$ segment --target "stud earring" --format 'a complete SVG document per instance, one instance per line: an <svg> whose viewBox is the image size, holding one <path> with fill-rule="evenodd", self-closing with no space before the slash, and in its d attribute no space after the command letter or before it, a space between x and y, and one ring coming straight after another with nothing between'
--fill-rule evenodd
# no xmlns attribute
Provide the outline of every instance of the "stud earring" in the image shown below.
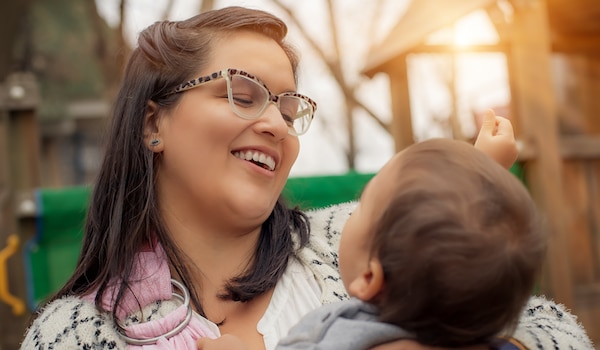
<svg viewBox="0 0 600 350"><path fill-rule="evenodd" d="M152 139L150 142L150 146L153 147L154 147L160 144L161 140L160 142L160 139Z"/></svg>

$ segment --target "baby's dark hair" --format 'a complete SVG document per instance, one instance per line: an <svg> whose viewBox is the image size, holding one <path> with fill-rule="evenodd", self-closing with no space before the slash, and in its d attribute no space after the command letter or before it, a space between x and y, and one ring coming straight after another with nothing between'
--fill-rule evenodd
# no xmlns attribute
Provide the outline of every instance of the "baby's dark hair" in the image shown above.
<svg viewBox="0 0 600 350"><path fill-rule="evenodd" d="M515 176L467 143L448 139L433 139L416 144L405 150L394 181L392 198L376 226L371 253L379 258L384 270L385 286L376 301L380 311L381 321L392 323L416 334L418 341L435 346L464 346L487 342L499 333L512 331L526 302L531 294L545 254L546 238L536 207L526 188Z"/></svg>

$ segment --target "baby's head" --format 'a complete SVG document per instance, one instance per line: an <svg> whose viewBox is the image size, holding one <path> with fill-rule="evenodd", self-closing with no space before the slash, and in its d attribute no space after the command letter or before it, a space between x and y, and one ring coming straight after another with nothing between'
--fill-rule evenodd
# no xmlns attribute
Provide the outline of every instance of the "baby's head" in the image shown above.
<svg viewBox="0 0 600 350"><path fill-rule="evenodd" d="M391 159L364 189L360 203L344 227L340 249L340 270L346 287L351 295L379 306L381 321L395 324L416 334L419 341L432 345L459 346L484 342L503 331L512 329L533 288L545 254L546 236L542 229L535 205L527 190L515 176L467 143L448 139L433 139L410 146Z"/></svg>

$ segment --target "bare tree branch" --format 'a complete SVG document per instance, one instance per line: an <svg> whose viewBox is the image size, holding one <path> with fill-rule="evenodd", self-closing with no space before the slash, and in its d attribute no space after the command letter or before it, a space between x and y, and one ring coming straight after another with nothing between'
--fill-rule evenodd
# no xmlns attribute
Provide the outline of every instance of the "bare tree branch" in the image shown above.
<svg viewBox="0 0 600 350"><path fill-rule="evenodd" d="M174 6L174 0L168 0L167 3L167 4L162 13L161 19L166 20L170 17L169 16L171 13Z"/></svg>
<svg viewBox="0 0 600 350"><path fill-rule="evenodd" d="M118 56L117 61L118 66L121 70L125 65L125 63L129 56L131 49L127 43L126 39L125 24L127 0L121 0L119 4L119 10L120 20L118 26L118 31L119 35L118 42L120 53Z"/></svg>
<svg viewBox="0 0 600 350"><path fill-rule="evenodd" d="M370 25L368 31L368 38L376 38L376 34L378 30L377 24L380 22L376 19L383 18L384 0L372 0L374 9L370 22L369 21ZM375 40L370 41L371 46L368 49L368 51L371 51L376 42Z"/></svg>
<svg viewBox="0 0 600 350"><path fill-rule="evenodd" d="M352 97L354 99L354 103L360 108L366 112L368 116L369 116L383 129L389 133L391 132L390 129L390 124L380 119L374 111L355 98L354 94Z"/></svg>
<svg viewBox="0 0 600 350"><path fill-rule="evenodd" d="M295 25L302 36L321 59L333 77L339 87L345 101L343 101L345 110L343 113L346 117L348 130L348 149L345 151L349 168L354 168L354 160L356 152L354 139L354 125L353 114L359 108L363 110L383 129L389 133L390 128L389 125L377 116L375 112L359 100L356 94L357 86L362 82L349 83L346 78L343 71L344 57L340 49L339 31L336 22L336 12L334 8L332 0L327 0L327 6L329 18L329 28L332 39L331 45L333 54L328 54L318 45L313 36L309 35L308 31L303 22L297 17L292 8L280 0L272 0L273 3L285 12L290 22ZM378 0L376 11L377 14L383 7L380 0ZM377 29L373 26L373 31Z"/></svg>
<svg viewBox="0 0 600 350"><path fill-rule="evenodd" d="M22 38L29 25L26 20L31 6L31 1L8 1L2 3L2 10L0 14L0 79L2 82L5 78L14 67L14 59L13 55L15 50L15 46L21 36Z"/></svg>
<svg viewBox="0 0 600 350"><path fill-rule="evenodd" d="M345 110L344 114L346 117L348 140L348 148L346 152L347 163L350 169L355 169L355 163L356 148L353 111L356 105L354 99L352 98L353 92L349 89L344 76L343 71L338 34L335 13L333 6L332 0L327 0L327 5L329 17L329 26L332 39L332 45L334 52L334 56L330 62L330 68L334 73L334 75L344 94Z"/></svg>
<svg viewBox="0 0 600 350"><path fill-rule="evenodd" d="M291 22L295 25L313 50L315 51L322 60L340 87L345 97L351 98L356 105L368 113L368 115L374 119L384 130L389 131L389 125L380 119L375 112L366 106L355 97L355 86L351 86L346 83L341 70L336 69L337 62L329 57L327 55L319 46L309 34L290 8L279 0L273 0L273 3L286 13Z"/></svg>
<svg viewBox="0 0 600 350"><path fill-rule="evenodd" d="M332 1L333 0L327 0L327 5L329 17L329 29L331 33L332 37L332 42L331 44L334 50L334 57L330 59L327 63L330 69L341 87L345 87L348 86L343 73L341 56L340 52L338 34ZM353 93L350 91L344 91L344 93L348 92Z"/></svg>

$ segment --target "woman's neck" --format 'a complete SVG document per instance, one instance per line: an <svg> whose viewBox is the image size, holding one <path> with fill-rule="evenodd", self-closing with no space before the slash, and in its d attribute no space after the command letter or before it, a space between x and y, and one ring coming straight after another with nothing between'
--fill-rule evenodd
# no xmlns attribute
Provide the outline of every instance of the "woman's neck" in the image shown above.
<svg viewBox="0 0 600 350"><path fill-rule="evenodd" d="M187 267L191 280L186 282L193 285L206 317L215 324L223 323L220 327L222 333L231 333L243 339L250 349L264 349L264 341L261 334L257 332L257 324L264 314L269 304L273 291L269 290L247 302L236 302L219 298L224 291L225 284L235 277L241 276L252 263L260 235L262 221L257 219L254 224L231 217L218 217L212 207L205 210L178 205L182 202L175 201L177 208L162 208L161 212L168 230L175 243L185 256L182 260L191 262Z"/></svg>
<svg viewBox="0 0 600 350"><path fill-rule="evenodd" d="M217 288L222 287L222 283L242 274L251 263L261 231L261 226L250 228L237 228L231 225L211 226L209 220L204 220L199 216L191 220L189 218L185 220L176 215L166 214L165 220L169 233L180 250L192 264L189 268L190 272L194 274L194 279L202 285L213 285Z"/></svg>

